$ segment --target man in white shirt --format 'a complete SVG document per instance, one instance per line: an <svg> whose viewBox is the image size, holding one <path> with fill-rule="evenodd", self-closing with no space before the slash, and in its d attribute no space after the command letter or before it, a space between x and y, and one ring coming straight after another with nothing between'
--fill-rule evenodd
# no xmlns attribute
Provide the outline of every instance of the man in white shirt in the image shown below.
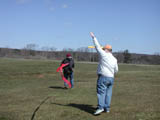
<svg viewBox="0 0 160 120"><path fill-rule="evenodd" d="M95 115L97 115L105 111L105 112L109 113L110 109L110 106L112 94L112 89L114 81L114 76L118 71L118 67L117 60L112 54L112 47L109 45L107 45L102 48L98 42L93 32L90 32L91 37L93 38L93 42L95 46L97 52L99 56L99 62L97 70L98 79L97 82L97 90L98 104L98 108L94 114Z"/></svg>

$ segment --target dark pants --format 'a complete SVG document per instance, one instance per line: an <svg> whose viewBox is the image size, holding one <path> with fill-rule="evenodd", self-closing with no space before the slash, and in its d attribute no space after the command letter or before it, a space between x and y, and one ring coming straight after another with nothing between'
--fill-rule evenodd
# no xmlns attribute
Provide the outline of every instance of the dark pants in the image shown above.
<svg viewBox="0 0 160 120"><path fill-rule="evenodd" d="M68 77L70 79L71 87L72 89L74 86L74 81L73 76L74 76L73 72L69 73L65 73L64 71L64 76L68 81ZM64 86L67 87L68 86L66 82L64 82Z"/></svg>

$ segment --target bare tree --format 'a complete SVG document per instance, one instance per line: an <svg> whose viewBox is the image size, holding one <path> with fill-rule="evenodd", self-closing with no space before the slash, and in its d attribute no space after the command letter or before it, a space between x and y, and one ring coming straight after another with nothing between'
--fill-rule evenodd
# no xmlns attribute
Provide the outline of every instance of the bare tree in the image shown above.
<svg viewBox="0 0 160 120"><path fill-rule="evenodd" d="M39 46L35 44L30 43L32 44L27 44L25 48L25 49L30 50L37 50L35 49Z"/></svg>
<svg viewBox="0 0 160 120"><path fill-rule="evenodd" d="M39 45L34 44L30 43L32 44L27 44L23 49L23 54L26 56L35 56L36 54L36 52L35 51L38 46Z"/></svg>
<svg viewBox="0 0 160 120"><path fill-rule="evenodd" d="M48 46L44 46L40 48L42 49L40 50L45 51L49 51L49 47Z"/></svg>
<svg viewBox="0 0 160 120"><path fill-rule="evenodd" d="M130 63L131 61L131 53L130 55L129 50L125 50L123 53L124 57L124 61L122 62L126 63Z"/></svg>
<svg viewBox="0 0 160 120"><path fill-rule="evenodd" d="M71 48L63 48L63 51L69 52L73 52L75 50Z"/></svg>
<svg viewBox="0 0 160 120"><path fill-rule="evenodd" d="M53 46L51 48L50 46L50 51L56 51L58 49Z"/></svg>
<svg viewBox="0 0 160 120"><path fill-rule="evenodd" d="M78 54L76 56L78 61L91 61L91 55L90 50L86 47L82 47L78 48L76 52Z"/></svg>
<svg viewBox="0 0 160 120"><path fill-rule="evenodd" d="M123 51L119 51L115 53L112 54L117 58L117 59L119 63L123 63L124 59Z"/></svg>

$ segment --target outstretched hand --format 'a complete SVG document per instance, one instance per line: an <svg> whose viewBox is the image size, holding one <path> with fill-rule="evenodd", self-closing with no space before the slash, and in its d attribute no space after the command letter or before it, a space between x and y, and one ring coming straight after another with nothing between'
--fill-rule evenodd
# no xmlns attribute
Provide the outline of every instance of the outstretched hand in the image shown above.
<svg viewBox="0 0 160 120"><path fill-rule="evenodd" d="M93 32L90 32L91 37L94 38L95 36Z"/></svg>

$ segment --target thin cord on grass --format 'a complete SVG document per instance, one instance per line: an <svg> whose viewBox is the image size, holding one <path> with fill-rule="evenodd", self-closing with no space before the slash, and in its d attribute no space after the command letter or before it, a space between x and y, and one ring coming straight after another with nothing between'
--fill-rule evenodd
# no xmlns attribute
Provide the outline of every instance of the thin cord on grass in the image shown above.
<svg viewBox="0 0 160 120"><path fill-rule="evenodd" d="M42 104L43 104L52 96L50 96L46 98L37 106L32 115L31 120L34 120L34 118L36 114L37 110L38 111Z"/></svg>

